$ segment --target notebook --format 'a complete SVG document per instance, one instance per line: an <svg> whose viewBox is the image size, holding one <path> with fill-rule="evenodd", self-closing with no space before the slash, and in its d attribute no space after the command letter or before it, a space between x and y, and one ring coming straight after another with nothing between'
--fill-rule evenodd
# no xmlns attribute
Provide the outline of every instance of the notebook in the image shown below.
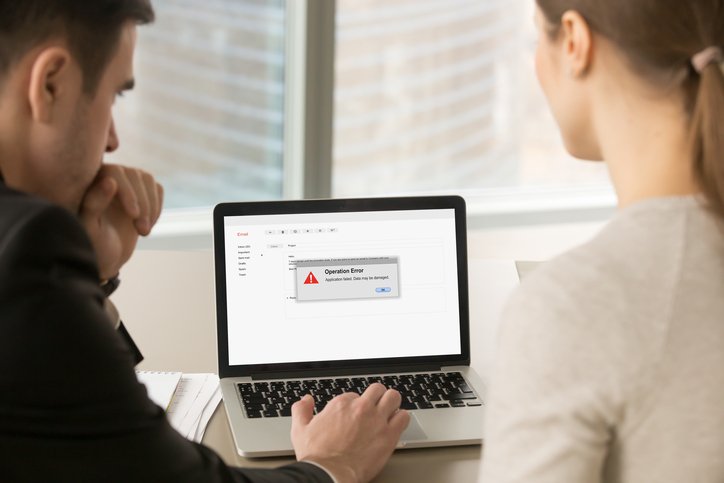
<svg viewBox="0 0 724 483"><path fill-rule="evenodd" d="M219 370L223 398L238 454L251 458L294 454L289 435L291 422L289 406L303 394L313 392L319 412L330 398L342 392L360 392L375 380L403 392L403 407L410 410L411 422L397 446L401 448L478 444L482 442L485 387L470 366L465 202L458 196L229 203L219 204L214 211L214 240Z"/></svg>

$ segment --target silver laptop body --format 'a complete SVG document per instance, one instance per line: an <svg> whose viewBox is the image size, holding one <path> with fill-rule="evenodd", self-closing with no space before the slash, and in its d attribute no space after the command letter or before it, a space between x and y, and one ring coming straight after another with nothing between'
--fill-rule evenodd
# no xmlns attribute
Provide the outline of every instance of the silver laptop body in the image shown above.
<svg viewBox="0 0 724 483"><path fill-rule="evenodd" d="M412 421L400 439L399 448L412 448L478 444L482 443L485 387L470 365L466 229L464 199L455 196L230 203L219 204L214 211L214 232L219 371L224 402L238 454L249 458L294 454L290 439L291 419L288 415L289 389L315 383L318 388L347 379L371 383L377 377L401 382L463 377L466 385L460 400L423 403L411 392L407 403Z"/></svg>

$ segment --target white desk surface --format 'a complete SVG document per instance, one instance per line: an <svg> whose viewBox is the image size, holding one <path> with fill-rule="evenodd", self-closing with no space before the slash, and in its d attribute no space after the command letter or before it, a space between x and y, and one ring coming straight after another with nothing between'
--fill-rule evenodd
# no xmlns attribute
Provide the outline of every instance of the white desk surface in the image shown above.
<svg viewBox="0 0 724 483"><path fill-rule="evenodd" d="M149 370L170 370L188 372L217 372L213 254L207 251L193 252L151 251L139 250L122 271L122 284L112 298L118 307L124 322L146 359L138 368ZM469 267L472 365L484 379L487 375L493 355L497 318L500 306L516 282L501 274L512 263L471 260ZM481 446L462 447L409 450L397 451L375 482L476 482L481 453ZM293 461L292 458L248 459L237 456L222 402L209 424L203 443L212 448L229 464L247 467L273 467Z"/></svg>

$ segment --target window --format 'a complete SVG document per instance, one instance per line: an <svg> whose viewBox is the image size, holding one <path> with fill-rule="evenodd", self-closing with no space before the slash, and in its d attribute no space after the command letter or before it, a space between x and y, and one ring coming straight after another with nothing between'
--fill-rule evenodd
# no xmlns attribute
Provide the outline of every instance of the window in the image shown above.
<svg viewBox="0 0 724 483"><path fill-rule="evenodd" d="M110 158L115 162L143 167L156 175L166 187L166 208L179 208L211 206L220 201L281 198L282 194L284 144L285 48L286 9L284 0L154 0L158 20L153 26L140 28L135 66L138 87L135 92L117 103L115 117L122 148Z"/></svg>
<svg viewBox="0 0 724 483"><path fill-rule="evenodd" d="M535 78L533 57L535 36L532 0L338 0L337 5L333 177L333 194L339 197L444 190L471 194L486 189L505 189L601 186L608 184L604 166L573 161L565 152Z"/></svg>
<svg viewBox="0 0 724 483"><path fill-rule="evenodd" d="M613 198L604 166L569 159L536 82L533 67L534 36L533 0L317 0L306 2L285 0L156 0L157 24L140 29L136 60L137 91L116 105L116 121L122 146L110 161L146 167L166 186L166 209L204 207L203 226L208 227L208 209L218 202L328 196L338 197L448 192L465 195L473 213L492 209L501 219L534 208L551 211L562 206L611 207Z"/></svg>

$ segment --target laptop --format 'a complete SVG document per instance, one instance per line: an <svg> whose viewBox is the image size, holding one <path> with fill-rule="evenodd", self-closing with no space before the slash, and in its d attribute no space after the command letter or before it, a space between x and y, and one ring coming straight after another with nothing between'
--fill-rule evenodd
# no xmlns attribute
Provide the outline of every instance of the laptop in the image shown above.
<svg viewBox="0 0 724 483"><path fill-rule="evenodd" d="M224 403L238 454L247 457L292 455L290 406L304 394L313 393L316 413L335 395L351 391L360 393L375 381L401 391L403 408L410 410L411 420L397 447L406 448L480 444L482 440L485 387L470 365L465 200L455 196L223 203L213 210L219 372Z"/></svg>

